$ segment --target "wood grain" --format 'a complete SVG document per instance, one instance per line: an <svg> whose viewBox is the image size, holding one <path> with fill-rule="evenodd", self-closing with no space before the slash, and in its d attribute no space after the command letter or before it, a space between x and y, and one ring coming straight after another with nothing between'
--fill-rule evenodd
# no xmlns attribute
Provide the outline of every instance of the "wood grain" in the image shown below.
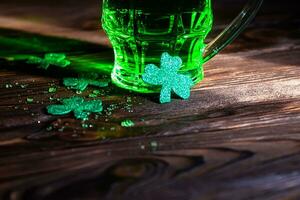
<svg viewBox="0 0 300 200"><path fill-rule="evenodd" d="M73 91L68 90L62 86L61 79L65 74L59 74L51 71L47 73L27 65L23 61L15 62L0 58L0 199L28 199L33 200L86 199L129 200L138 199L151 200L156 199L169 200L211 200L215 199L228 200L254 199L265 200L300 200L300 67L300 50L299 29L299 19L293 17L293 12L277 15L264 11L251 26L229 48L205 65L206 79L193 89L190 101L176 99L170 104L162 105L157 103L157 96L129 93L113 86L104 89L100 98L104 101L105 112L99 116L92 115L89 128L83 128L82 123L71 116L57 117L48 115L45 110L46 105L54 103L49 97L61 98L74 95ZM40 30L37 22L29 21L40 32L28 31L29 34L38 33L58 41L66 38L79 41L71 47L76 51L84 46L83 55L93 57L100 40L107 44L107 39L99 36L97 40L85 39L87 34L98 35L92 30L85 30L83 26L78 27L69 25L70 31L60 35L60 25L46 20ZM119 126L124 119L132 119L136 126L129 128ZM14 10L1 17L0 19L21 20L13 16ZM52 95L47 92L52 85L58 86L58 91ZM16 34L29 28L24 25L24 29L17 28L7 31ZM87 96L94 88L90 88L80 96ZM53 32L47 35L48 26L59 28L50 30ZM33 98L34 102L29 104L26 100L27 96ZM115 108L111 113L110 104L115 104ZM4 27L12 29L14 25L10 24ZM53 130L47 131L48 126L53 125ZM77 30L78 35L74 34L72 30ZM6 88L8 83L13 88ZM69 23L75 19L70 17ZM222 28L218 25L216 31Z"/></svg>

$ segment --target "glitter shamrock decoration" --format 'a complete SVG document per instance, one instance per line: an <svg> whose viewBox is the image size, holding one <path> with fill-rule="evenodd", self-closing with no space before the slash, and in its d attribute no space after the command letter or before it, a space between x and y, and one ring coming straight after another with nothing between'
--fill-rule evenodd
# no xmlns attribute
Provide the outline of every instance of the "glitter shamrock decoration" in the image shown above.
<svg viewBox="0 0 300 200"><path fill-rule="evenodd" d="M145 82L149 84L156 85L161 85L160 100L161 103L166 103L171 102L171 93L173 92L183 99L188 99L190 96L190 90L193 84L193 83L190 77L185 75L179 74L178 71L181 67L182 61L180 57L172 57L167 53L163 53L161 59L160 68L159 68L153 64L146 65L145 72L142 77Z"/></svg>
<svg viewBox="0 0 300 200"><path fill-rule="evenodd" d="M88 86L89 85L97 87L107 87L109 83L108 82L107 80L100 80L98 79L98 75L94 73L90 73L92 74L84 74L80 76L82 77L76 78L64 78L64 82L63 82L66 87L80 91L84 91Z"/></svg>
<svg viewBox="0 0 300 200"><path fill-rule="evenodd" d="M101 100L97 100L85 101L84 98L80 97L72 97L70 98L66 98L61 101L63 105L51 105L47 107L48 113L54 115L64 115L73 112L74 114L77 119L88 120L89 115L92 113L98 113L102 111L103 109Z"/></svg>
<svg viewBox="0 0 300 200"><path fill-rule="evenodd" d="M66 59L66 55L65 54L47 53L49 54L45 54L44 58L41 58L33 56L30 57L27 62L29 64L39 64L39 68L46 69L48 69L50 65L53 65L58 67L62 67L62 68L66 67L72 63L70 61Z"/></svg>

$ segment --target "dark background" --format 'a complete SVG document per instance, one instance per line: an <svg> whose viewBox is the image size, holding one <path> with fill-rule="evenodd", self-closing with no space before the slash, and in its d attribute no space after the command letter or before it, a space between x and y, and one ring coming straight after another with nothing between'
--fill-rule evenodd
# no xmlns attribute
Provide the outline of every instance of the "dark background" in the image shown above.
<svg viewBox="0 0 300 200"><path fill-rule="evenodd" d="M50 23L55 23L63 24L66 26L70 26L74 27L79 26L82 28L91 30L96 29L98 23L100 9L101 5L101 1L97 0L76 0L78 1L70 0L61 0L57 1L51 0L0 0L0 16L13 16L25 19L35 20L38 21L46 19ZM259 15L269 16L274 18L274 22L279 20L281 21L286 20L288 24L292 21L299 20L299 0L265 0ZM215 20L217 24L221 22L228 21L236 15L246 1L247 0L211 0L214 6ZM285 16L289 13L289 17ZM259 17L255 20L258 21Z"/></svg>

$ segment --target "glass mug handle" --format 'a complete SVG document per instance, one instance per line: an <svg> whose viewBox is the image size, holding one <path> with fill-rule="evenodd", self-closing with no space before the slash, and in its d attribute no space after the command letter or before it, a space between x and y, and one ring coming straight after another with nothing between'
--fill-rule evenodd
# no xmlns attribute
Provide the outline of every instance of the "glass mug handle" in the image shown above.
<svg viewBox="0 0 300 200"><path fill-rule="evenodd" d="M251 21L257 13L263 1L264 0L249 0L248 2L241 12L226 29L222 32L213 40L208 44L207 45L204 51L203 58L204 62L206 62L216 55L217 54L234 40L246 27Z"/></svg>

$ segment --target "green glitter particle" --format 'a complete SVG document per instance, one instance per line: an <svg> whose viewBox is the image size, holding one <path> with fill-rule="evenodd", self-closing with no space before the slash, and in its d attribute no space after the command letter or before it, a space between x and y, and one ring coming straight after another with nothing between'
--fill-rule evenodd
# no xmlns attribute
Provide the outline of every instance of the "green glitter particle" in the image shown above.
<svg viewBox="0 0 300 200"><path fill-rule="evenodd" d="M32 56L28 58L27 63L30 64L39 64L39 68L48 69L50 65L53 65L59 67L64 68L71 64L71 62L70 61L66 59L66 55L65 54L49 53L47 55L46 53L43 59L38 57Z"/></svg>
<svg viewBox="0 0 300 200"><path fill-rule="evenodd" d="M49 97L49 100L52 101L56 100L57 99L53 97Z"/></svg>
<svg viewBox="0 0 300 200"><path fill-rule="evenodd" d="M25 100L29 103L33 103L34 99L33 98L29 98L29 97Z"/></svg>
<svg viewBox="0 0 300 200"><path fill-rule="evenodd" d="M145 148L145 145L140 145L141 150L145 150L146 146Z"/></svg>
<svg viewBox="0 0 300 200"><path fill-rule="evenodd" d="M53 129L53 127L52 126L48 126L46 129L46 131L52 131Z"/></svg>
<svg viewBox="0 0 300 200"><path fill-rule="evenodd" d="M9 89L7 88L12 88L14 86L11 84L7 84L6 83L5 88Z"/></svg>
<svg viewBox="0 0 300 200"><path fill-rule="evenodd" d="M102 93L98 90L92 90L94 91L90 94L89 95L90 98L94 98L99 97L97 96L101 94Z"/></svg>
<svg viewBox="0 0 300 200"><path fill-rule="evenodd" d="M83 126L81 127L85 129L89 128L89 125L84 123L85 124L80 125Z"/></svg>
<svg viewBox="0 0 300 200"><path fill-rule="evenodd" d="M64 80L63 82L65 86L71 89L72 89L80 91L84 91L89 85L97 87L106 87L110 84L109 83L107 80L99 80L97 74L85 74L78 78L64 78Z"/></svg>
<svg viewBox="0 0 300 200"><path fill-rule="evenodd" d="M166 52L162 54L161 60L161 64L160 68L152 64L147 65L145 69L145 73L143 74L142 79L147 83L153 85L161 85L160 102L165 103L171 102L171 95L172 91L180 97L187 100L190 96L190 90L193 84L193 83L190 77L181 74L177 74L182 64L182 61L180 57L172 57Z"/></svg>
<svg viewBox="0 0 300 200"><path fill-rule="evenodd" d="M132 102L132 98L131 97L127 97L127 101L126 99L127 103L131 103Z"/></svg>
<svg viewBox="0 0 300 200"><path fill-rule="evenodd" d="M136 124L131 120L125 120L121 122L121 126L124 127L132 127Z"/></svg>
<svg viewBox="0 0 300 200"><path fill-rule="evenodd" d="M91 95L90 93L88 97L90 98L94 98L98 97L98 95L91 93Z"/></svg>
<svg viewBox="0 0 300 200"><path fill-rule="evenodd" d="M158 142L156 141L151 141L150 144L151 149L153 150L157 150L158 146Z"/></svg>
<svg viewBox="0 0 300 200"><path fill-rule="evenodd" d="M57 88L55 87L50 87L48 90L49 93L55 93L57 90Z"/></svg>
<svg viewBox="0 0 300 200"><path fill-rule="evenodd" d="M75 118L84 120L88 120L89 115L92 113L100 113L103 109L102 105L102 101L100 100L85 101L84 98L80 97L71 97L73 98L68 98L61 100L61 101L63 105L51 105L47 107L48 113L54 115L64 115L73 112L75 116Z"/></svg>
<svg viewBox="0 0 300 200"><path fill-rule="evenodd" d="M22 84L19 86L23 89L27 88L29 86L26 84Z"/></svg>
<svg viewBox="0 0 300 200"><path fill-rule="evenodd" d="M102 93L98 90L93 90L93 94L98 95Z"/></svg>

